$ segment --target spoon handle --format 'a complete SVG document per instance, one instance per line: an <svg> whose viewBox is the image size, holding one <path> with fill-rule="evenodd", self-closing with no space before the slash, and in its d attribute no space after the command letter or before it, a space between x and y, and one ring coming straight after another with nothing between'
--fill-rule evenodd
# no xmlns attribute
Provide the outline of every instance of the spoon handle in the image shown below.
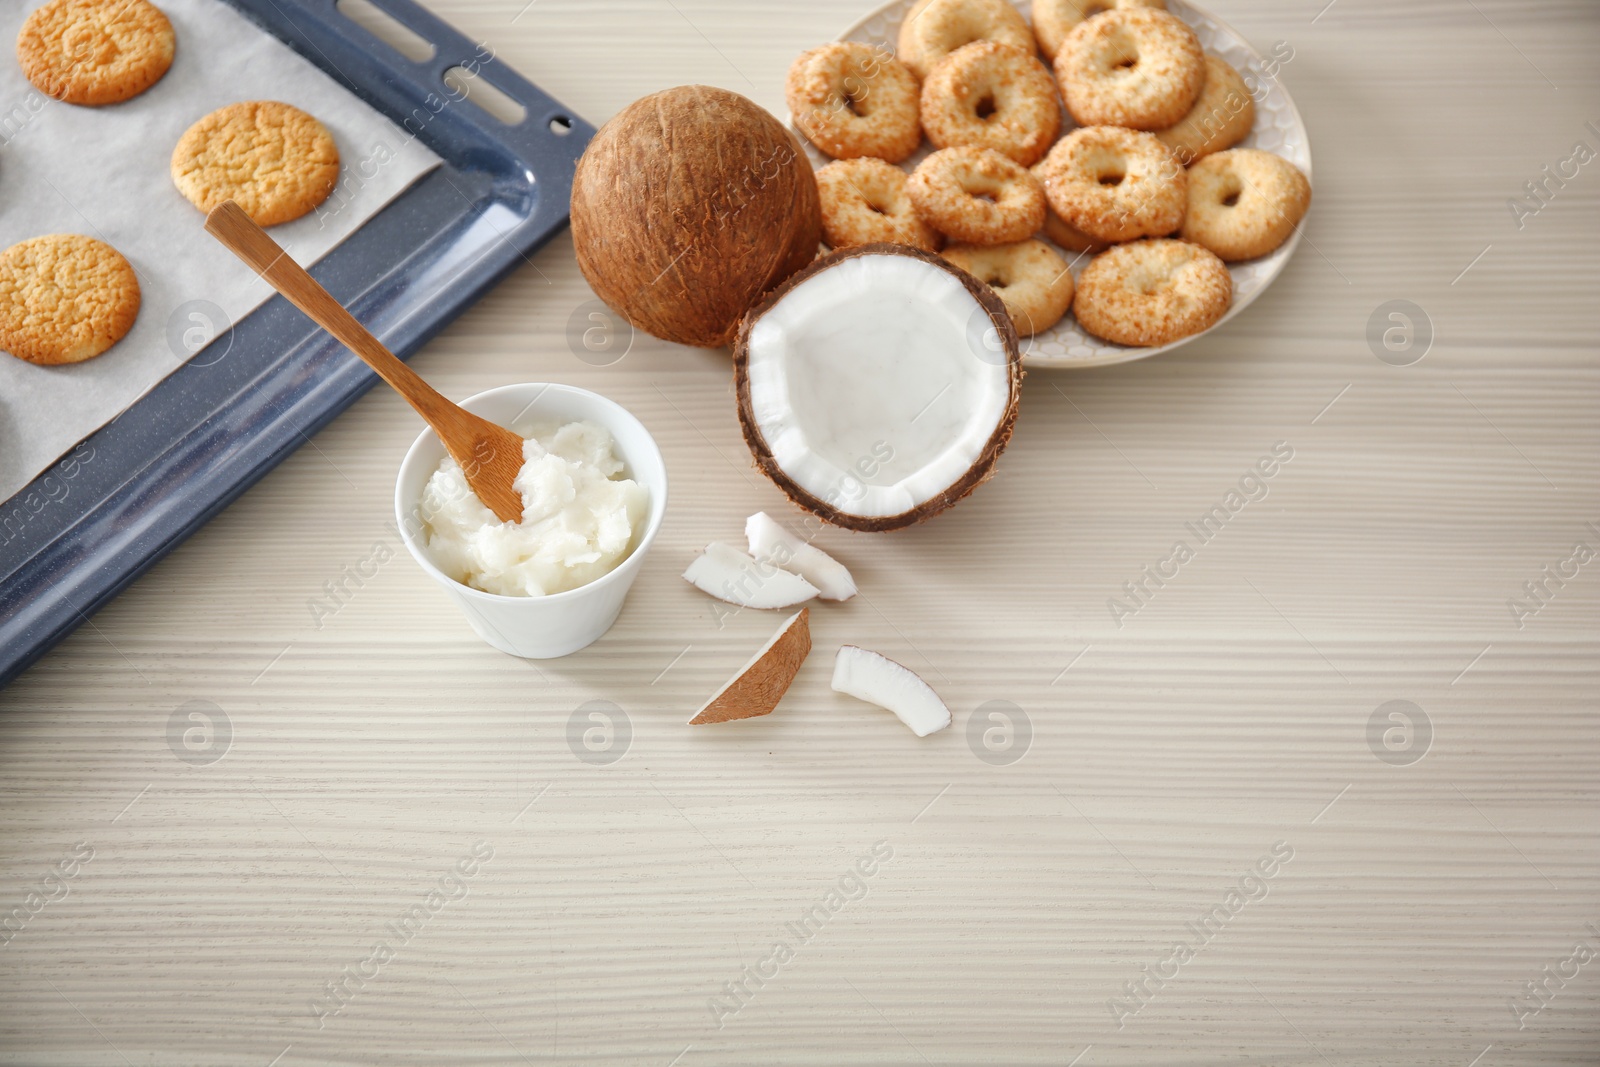
<svg viewBox="0 0 1600 1067"><path fill-rule="evenodd" d="M517 435L459 407L432 388L418 374L389 351L233 201L226 201L208 214L204 228L300 310L353 351L419 412L462 468L470 487L503 523L520 521L524 503L513 483L522 464L522 439Z"/></svg>
<svg viewBox="0 0 1600 1067"><path fill-rule="evenodd" d="M439 418L451 423L454 405L393 354L364 327L231 199L209 212L204 228L305 314L364 360L380 377L404 397L431 426Z"/></svg>

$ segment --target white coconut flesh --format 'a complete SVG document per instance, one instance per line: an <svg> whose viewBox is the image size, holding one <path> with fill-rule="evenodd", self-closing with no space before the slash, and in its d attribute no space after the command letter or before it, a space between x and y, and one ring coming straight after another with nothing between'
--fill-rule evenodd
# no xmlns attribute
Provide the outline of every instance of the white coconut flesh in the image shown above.
<svg viewBox="0 0 1600 1067"><path fill-rule="evenodd" d="M722 542L713 542L688 567L682 577L709 595L740 606L762 609L775 609L793 606L816 597L819 590L803 578L765 561L760 561Z"/></svg>
<svg viewBox="0 0 1600 1067"><path fill-rule="evenodd" d="M834 690L890 710L920 738L950 726L951 714L938 694L910 669L878 653L855 646L845 644L837 653L831 686Z"/></svg>
<svg viewBox="0 0 1600 1067"><path fill-rule="evenodd" d="M822 599L843 601L855 595L857 588L850 572L845 566L821 550L801 539L764 512L758 512L747 519L746 532L750 555L760 561L766 561L800 576L817 588Z"/></svg>
<svg viewBox="0 0 1600 1067"><path fill-rule="evenodd" d="M805 492L845 514L871 518L906 514L951 488L977 464L1011 406L1011 372L986 310L959 277L931 263L907 255L865 254L846 259L799 282L753 323L746 348L750 412L777 465Z"/></svg>

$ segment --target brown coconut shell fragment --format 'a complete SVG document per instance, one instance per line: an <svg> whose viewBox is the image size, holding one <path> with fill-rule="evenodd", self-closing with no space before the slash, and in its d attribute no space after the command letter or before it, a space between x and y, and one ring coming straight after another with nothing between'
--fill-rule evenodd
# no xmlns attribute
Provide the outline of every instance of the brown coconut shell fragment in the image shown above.
<svg viewBox="0 0 1600 1067"><path fill-rule="evenodd" d="M938 255L905 245L874 243L836 251L819 258L783 282L743 318L734 345L735 384L741 430L758 468L798 506L833 525L864 532L880 532L913 526L955 505L993 475L996 462L1011 438L1017 416L1023 372L1018 333L1001 299L989 286ZM944 490L899 515L865 516L841 510L802 487L779 465L755 417L749 381L749 343L754 326L796 287L847 260L866 256L901 256L919 260L955 276L991 319L997 351L1003 354L1009 377L1009 399L1006 410L971 467Z"/></svg>
<svg viewBox="0 0 1600 1067"><path fill-rule="evenodd" d="M688 723L692 725L724 722L767 715L773 711L784 695L810 652L809 609L803 609L785 621L774 636L752 658L743 669L709 700Z"/></svg>

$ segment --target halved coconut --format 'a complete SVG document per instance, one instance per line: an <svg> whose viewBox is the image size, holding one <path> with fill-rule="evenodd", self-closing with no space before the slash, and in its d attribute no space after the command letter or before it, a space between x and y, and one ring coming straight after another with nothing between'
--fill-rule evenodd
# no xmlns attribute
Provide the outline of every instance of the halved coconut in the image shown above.
<svg viewBox="0 0 1600 1067"><path fill-rule="evenodd" d="M870 244L831 253L792 277L745 316L735 344L735 378L742 429L759 468L797 504L830 523L861 531L880 531L910 526L950 507L987 479L1009 439L1016 416L1022 373L1017 335L1002 303L989 287L937 256L900 245Z"/></svg>

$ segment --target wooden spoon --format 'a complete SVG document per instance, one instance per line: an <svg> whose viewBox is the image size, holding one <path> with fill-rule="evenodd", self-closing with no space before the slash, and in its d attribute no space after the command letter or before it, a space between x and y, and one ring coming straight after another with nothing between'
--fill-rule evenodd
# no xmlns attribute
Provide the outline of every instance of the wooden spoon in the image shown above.
<svg viewBox="0 0 1600 1067"><path fill-rule="evenodd" d="M461 468L472 491L503 522L518 522L522 519L523 501L513 482L523 464L522 437L465 410L438 393L370 333L231 199L209 212L204 228L304 313L363 359L379 376L403 396L434 431Z"/></svg>

